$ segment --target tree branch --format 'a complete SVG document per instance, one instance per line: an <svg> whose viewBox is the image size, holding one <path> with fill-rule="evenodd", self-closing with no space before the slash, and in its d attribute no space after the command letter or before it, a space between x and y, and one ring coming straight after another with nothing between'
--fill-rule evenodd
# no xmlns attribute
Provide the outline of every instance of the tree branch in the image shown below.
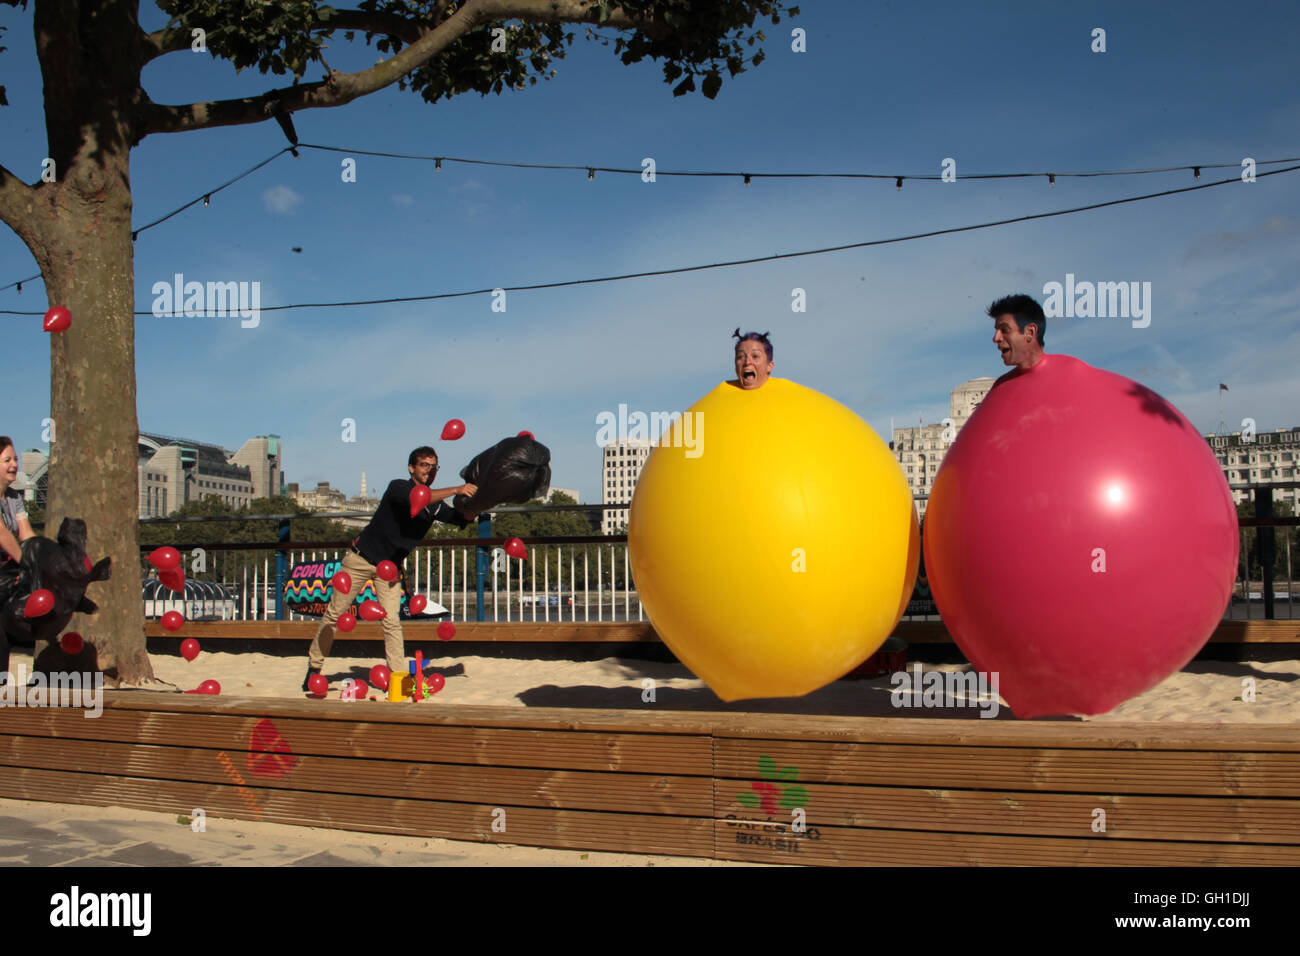
<svg viewBox="0 0 1300 956"><path fill-rule="evenodd" d="M280 112L336 107L389 86L433 58L482 23L510 19L599 23L596 0L471 0L431 30L405 18L372 16L359 11L340 11L327 27L331 30L345 29L344 22L352 24L351 29L373 28L387 34L399 19L408 31L416 31L414 40L404 50L368 69L355 73L331 73L326 81L282 87L254 97L172 106L147 102L141 109L141 135L261 122ZM614 8L603 25L617 29L638 28L650 33L662 29L662 25L627 14L622 8Z"/></svg>
<svg viewBox="0 0 1300 956"><path fill-rule="evenodd" d="M38 221L43 221L45 217L40 215L39 205L36 200L36 190L11 173L8 169L0 164L0 219L25 241L33 234Z"/></svg>

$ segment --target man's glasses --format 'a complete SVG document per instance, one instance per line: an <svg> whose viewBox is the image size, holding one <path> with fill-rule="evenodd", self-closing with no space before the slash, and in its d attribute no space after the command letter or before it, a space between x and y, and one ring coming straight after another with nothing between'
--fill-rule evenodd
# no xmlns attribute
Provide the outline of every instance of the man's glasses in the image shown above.
<svg viewBox="0 0 1300 956"><path fill-rule="evenodd" d="M420 470L425 470L438 471L438 463L418 462L415 467Z"/></svg>

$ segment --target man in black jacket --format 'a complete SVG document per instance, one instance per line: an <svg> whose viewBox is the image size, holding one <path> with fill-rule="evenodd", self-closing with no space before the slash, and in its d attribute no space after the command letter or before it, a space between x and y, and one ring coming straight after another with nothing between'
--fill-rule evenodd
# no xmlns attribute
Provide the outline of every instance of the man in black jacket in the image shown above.
<svg viewBox="0 0 1300 956"><path fill-rule="evenodd" d="M408 464L411 479L394 479L387 488L373 518L355 541L343 561L341 569L351 577L350 593L335 590L309 651L308 670L302 688L307 692L311 676L320 673L335 638L335 624L372 578L377 599L387 614L382 623L387 666L399 680L406 669L403 637L399 618L400 600L400 580L386 583L376 576L377 565L384 560L392 561L400 571L405 558L425 535L436 519L463 528L478 515L463 516L444 501L455 495L473 496L478 489L470 483L430 491L430 502L414 516L410 516L410 493L417 484L429 486L437 472L438 460L435 449L422 445L410 453Z"/></svg>

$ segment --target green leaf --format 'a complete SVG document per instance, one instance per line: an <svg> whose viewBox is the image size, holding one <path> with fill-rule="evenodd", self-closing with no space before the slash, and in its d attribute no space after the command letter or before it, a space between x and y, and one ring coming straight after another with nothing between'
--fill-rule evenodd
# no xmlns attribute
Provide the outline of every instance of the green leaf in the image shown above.
<svg viewBox="0 0 1300 956"><path fill-rule="evenodd" d="M806 788L801 786L793 786L786 789L779 803L779 806L789 809L805 806L808 798Z"/></svg>
<svg viewBox="0 0 1300 956"><path fill-rule="evenodd" d="M754 808L758 807L758 797L753 793L748 792L739 794L736 801L747 807Z"/></svg>
<svg viewBox="0 0 1300 956"><path fill-rule="evenodd" d="M770 755L761 755L758 764L761 776L766 779L772 779L776 777L777 766L775 761Z"/></svg>

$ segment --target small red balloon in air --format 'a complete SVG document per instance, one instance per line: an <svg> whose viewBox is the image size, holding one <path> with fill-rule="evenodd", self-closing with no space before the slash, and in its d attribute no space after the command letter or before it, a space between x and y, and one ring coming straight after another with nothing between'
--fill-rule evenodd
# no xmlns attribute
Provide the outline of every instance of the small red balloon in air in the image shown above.
<svg viewBox="0 0 1300 956"><path fill-rule="evenodd" d="M411 597L409 601L409 608L412 615L422 614L427 606L428 601L426 596L422 594L416 594Z"/></svg>
<svg viewBox="0 0 1300 956"><path fill-rule="evenodd" d="M200 644L196 639L188 638L181 642L180 649L181 656L187 661L191 662L196 659L200 652Z"/></svg>
<svg viewBox="0 0 1300 956"><path fill-rule="evenodd" d="M345 593L351 593L352 582L349 573L342 571L338 571L330 578L330 584L334 591Z"/></svg>
<svg viewBox="0 0 1300 956"><path fill-rule="evenodd" d="M389 685L391 672L386 665L378 664L373 667L370 671L369 676L371 684L381 690L387 690Z"/></svg>
<svg viewBox="0 0 1300 956"><path fill-rule="evenodd" d="M430 694L436 693L443 689L445 685L445 678L441 673L433 672L425 676L425 684L427 689Z"/></svg>
<svg viewBox="0 0 1300 956"><path fill-rule="evenodd" d="M527 558L527 550L522 540L517 537L512 537L506 541L504 549L509 556L514 558L521 559Z"/></svg>
<svg viewBox="0 0 1300 956"><path fill-rule="evenodd" d="M24 617L31 618L42 616L50 612L54 606L54 595L50 590L42 588L32 592L27 599L24 608Z"/></svg>
<svg viewBox="0 0 1300 956"><path fill-rule="evenodd" d="M441 435L441 440L456 440L462 437L466 432L465 424L460 419L450 419L444 426Z"/></svg>
<svg viewBox="0 0 1300 956"><path fill-rule="evenodd" d="M173 632L178 630L184 625L185 620L182 614L177 611L173 610L165 613L161 619L161 625L165 630Z"/></svg>
<svg viewBox="0 0 1300 956"><path fill-rule="evenodd" d="M80 653L85 645L84 638L77 632L69 632L64 634L61 640L61 648L66 654L73 655Z"/></svg>
<svg viewBox="0 0 1300 956"><path fill-rule="evenodd" d="M431 497L430 489L425 485L417 483L412 487L409 495L410 507L410 516L414 517L419 512L429 505Z"/></svg>
<svg viewBox="0 0 1300 956"><path fill-rule="evenodd" d="M378 602L371 600L367 600L362 603L359 610L360 615L364 620L371 621L375 621L380 620L386 617L386 611Z"/></svg>
<svg viewBox="0 0 1300 956"><path fill-rule="evenodd" d="M314 697L323 698L328 694L328 680L321 674L317 673L312 675L308 682L309 691Z"/></svg>
<svg viewBox="0 0 1300 956"><path fill-rule="evenodd" d="M336 624L337 630L343 632L351 632L356 626L357 621L355 615L350 612L345 612L338 617Z"/></svg>
<svg viewBox="0 0 1300 956"><path fill-rule="evenodd" d="M178 566L178 567L159 572L159 579L162 584L170 590L177 593L183 593L185 586L185 574L183 568Z"/></svg>
<svg viewBox="0 0 1300 956"><path fill-rule="evenodd" d="M161 571L171 570L179 566L181 559L179 552L172 546L162 546L154 550L148 557L149 562Z"/></svg>
<svg viewBox="0 0 1300 956"><path fill-rule="evenodd" d="M453 638L456 630L454 624L448 621L439 622L437 629L437 635L440 640L447 641Z"/></svg>
<svg viewBox="0 0 1300 956"><path fill-rule="evenodd" d="M209 679L202 682L197 689L199 693L209 695L219 695L221 691L221 685L215 680Z"/></svg>
<svg viewBox="0 0 1300 956"><path fill-rule="evenodd" d="M43 321L43 330L52 333L60 333L66 331L71 325L71 316L68 309L61 307L53 307L46 312Z"/></svg>
<svg viewBox="0 0 1300 956"><path fill-rule="evenodd" d="M382 560L376 567L376 575L382 580L386 582L395 582L398 578L398 570L395 564L391 561L387 560Z"/></svg>
<svg viewBox="0 0 1300 956"><path fill-rule="evenodd" d="M530 439L536 439L532 432L527 430L523 430L518 433L516 437L526 437Z"/></svg>

